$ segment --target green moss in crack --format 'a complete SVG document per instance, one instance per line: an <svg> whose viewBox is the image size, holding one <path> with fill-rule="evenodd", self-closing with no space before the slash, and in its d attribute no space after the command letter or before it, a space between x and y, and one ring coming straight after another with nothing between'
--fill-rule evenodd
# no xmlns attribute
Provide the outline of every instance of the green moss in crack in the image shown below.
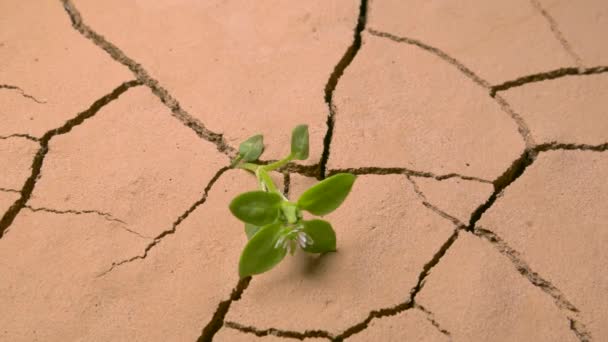
<svg viewBox="0 0 608 342"><path fill-rule="evenodd" d="M336 251L336 235L330 223L322 219L303 220L302 210L314 215L323 216L337 209L344 201L352 188L356 177L349 173L340 173L327 178L308 189L294 203L279 191L269 175L271 171L278 169L294 160L306 160L309 154L309 145L308 126L299 124L292 132L291 151L287 157L266 165L255 164L264 151L263 135L255 135L243 142L239 148L239 153L231 166L248 171L256 176L260 190L242 193L232 200L229 207L234 216L245 223L245 232L249 240L242 253L239 264L239 273L242 278L268 271L278 264L288 253L293 254L298 247L309 253L323 253Z"/></svg>

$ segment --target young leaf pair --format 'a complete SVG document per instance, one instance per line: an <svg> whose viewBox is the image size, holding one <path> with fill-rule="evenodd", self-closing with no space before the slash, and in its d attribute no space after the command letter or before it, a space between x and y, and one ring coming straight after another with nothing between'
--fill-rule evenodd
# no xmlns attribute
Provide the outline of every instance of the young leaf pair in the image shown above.
<svg viewBox="0 0 608 342"><path fill-rule="evenodd" d="M291 141L291 153L286 157L276 162L265 165L252 164L264 151L263 136L256 135L248 139L240 145L238 156L232 165L254 173L259 183L260 190L247 192L238 196L229 204L232 214L245 223L245 232L249 240L242 253L239 264L239 275L244 277L265 272L277 265L288 253L293 254L298 246L306 252L313 253L331 252L336 250L336 235L330 223L321 219L303 220L302 210L321 217L335 210L343 203L350 191L355 180L355 176L347 173L337 174L322 181L305 191L296 202L291 202L277 189L269 175L270 171L278 169L295 159L302 160L308 158L309 150L308 129L306 125L300 125L293 130Z"/></svg>

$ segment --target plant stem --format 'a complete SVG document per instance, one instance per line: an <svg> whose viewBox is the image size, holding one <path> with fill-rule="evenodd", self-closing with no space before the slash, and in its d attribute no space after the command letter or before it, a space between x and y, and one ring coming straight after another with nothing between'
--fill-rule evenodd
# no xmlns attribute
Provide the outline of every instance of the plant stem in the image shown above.
<svg viewBox="0 0 608 342"><path fill-rule="evenodd" d="M288 202L283 202L281 206L281 210L282 210L288 222L288 223L293 224L297 222L298 221L297 212L297 207L294 203Z"/></svg>
<svg viewBox="0 0 608 342"><path fill-rule="evenodd" d="M276 193L282 196L282 193L278 191L278 190L268 173L264 168L260 167L259 167L256 172L256 176L261 184L265 185L268 191Z"/></svg>
<svg viewBox="0 0 608 342"><path fill-rule="evenodd" d="M277 169L287 164L294 159L293 158L291 152L288 156L283 159L280 160L262 167L264 168L264 170L268 171L272 171Z"/></svg>

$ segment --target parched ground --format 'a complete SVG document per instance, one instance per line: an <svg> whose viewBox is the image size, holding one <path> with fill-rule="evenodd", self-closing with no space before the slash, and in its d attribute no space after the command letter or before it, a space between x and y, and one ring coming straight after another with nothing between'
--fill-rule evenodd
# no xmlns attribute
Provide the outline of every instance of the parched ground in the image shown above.
<svg viewBox="0 0 608 342"><path fill-rule="evenodd" d="M608 341L608 43L608 0L413 1L383 0L239 1L7 0L0 2L0 341L282 341L288 339L326 341ZM338 234L338 252L320 257L295 254L269 273L239 281L237 260L246 240L241 223L231 216L226 205L238 193L256 186L249 174L228 168L239 142L256 133L265 133L266 161L280 158L287 150L291 128L303 122L311 128L311 158L273 175L292 199L317 180L341 171L359 175L352 193L340 209L328 216Z"/></svg>

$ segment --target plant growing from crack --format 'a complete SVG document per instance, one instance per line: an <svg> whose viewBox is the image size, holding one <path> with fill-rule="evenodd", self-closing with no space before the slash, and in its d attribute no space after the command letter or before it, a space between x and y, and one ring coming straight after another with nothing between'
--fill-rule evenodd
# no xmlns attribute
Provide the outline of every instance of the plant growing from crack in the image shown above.
<svg viewBox="0 0 608 342"><path fill-rule="evenodd" d="M339 173L323 180L305 191L296 202L290 201L276 186L268 173L280 168L294 160L304 160L308 158L309 150L308 126L300 125L293 129L291 140L291 151L287 157L266 165L254 164L264 151L263 135L252 136L240 145L238 155L231 166L249 171L256 176L260 190L242 193L232 200L229 207L233 215L245 223L245 232L249 241L242 252L239 263L239 274L241 278L265 272L273 268L289 253L293 255L298 246L304 251L310 253L319 253L334 252L336 248L336 235L330 223L322 219L303 220L302 210L321 217L339 208L349 193L356 177L349 173Z"/></svg>

